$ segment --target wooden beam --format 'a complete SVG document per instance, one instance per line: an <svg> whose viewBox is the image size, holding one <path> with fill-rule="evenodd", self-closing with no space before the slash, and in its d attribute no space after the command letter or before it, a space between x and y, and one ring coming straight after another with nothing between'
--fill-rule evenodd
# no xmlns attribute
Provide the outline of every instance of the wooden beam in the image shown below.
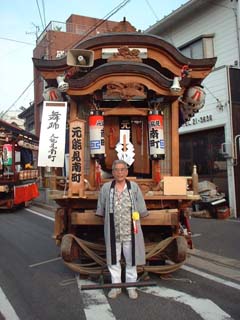
<svg viewBox="0 0 240 320"><path fill-rule="evenodd" d="M172 126L171 130L172 142L172 150L171 154L172 170L172 176L179 176L179 135L178 131L179 125L179 105L178 100L175 100L172 104Z"/></svg>
<svg viewBox="0 0 240 320"><path fill-rule="evenodd" d="M125 115L132 116L147 116L148 110L149 109L142 109L144 108L138 109L133 107L131 108L127 107L129 108L120 107L116 107L114 108L102 108L100 109L104 111L104 116L108 116L112 115L116 116L117 115L122 115L127 116Z"/></svg>
<svg viewBox="0 0 240 320"><path fill-rule="evenodd" d="M146 226L160 226L164 225L165 226L178 225L178 209L165 209L163 210L150 210L148 216L141 219L141 225ZM73 225L103 225L103 218L96 216L95 212L93 211L87 211L83 212L73 211L71 214L71 220Z"/></svg>
<svg viewBox="0 0 240 320"><path fill-rule="evenodd" d="M77 117L77 105L76 101L72 100L71 99L70 106L70 121L72 121L76 119Z"/></svg>

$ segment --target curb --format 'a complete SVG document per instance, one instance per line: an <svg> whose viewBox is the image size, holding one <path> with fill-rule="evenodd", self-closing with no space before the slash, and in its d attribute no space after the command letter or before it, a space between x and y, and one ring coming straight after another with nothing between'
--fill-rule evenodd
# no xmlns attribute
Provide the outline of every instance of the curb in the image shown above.
<svg viewBox="0 0 240 320"><path fill-rule="evenodd" d="M191 256L203 259L221 266L224 267L232 268L233 269L240 270L240 260L238 260L221 256L216 254L201 250L195 249L190 249L188 250L188 254L191 258Z"/></svg>
<svg viewBox="0 0 240 320"><path fill-rule="evenodd" d="M41 203L35 202L33 201L31 205L29 206L33 208L34 207L38 209L41 209L49 211L55 213L56 209L58 208L57 206L53 206Z"/></svg>

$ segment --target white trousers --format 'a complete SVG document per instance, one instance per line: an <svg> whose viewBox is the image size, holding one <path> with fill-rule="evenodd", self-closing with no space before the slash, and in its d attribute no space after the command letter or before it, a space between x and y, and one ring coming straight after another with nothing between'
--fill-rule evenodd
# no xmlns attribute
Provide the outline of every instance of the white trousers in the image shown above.
<svg viewBox="0 0 240 320"><path fill-rule="evenodd" d="M121 267L120 263L122 248L123 250L123 254L125 259L126 265L125 279L127 283L130 282L136 282L137 280L137 268L136 266L132 266L132 250L131 241L125 241L121 242L116 242L116 256L117 264L113 265L108 265L109 273L110 271L112 283L121 283Z"/></svg>

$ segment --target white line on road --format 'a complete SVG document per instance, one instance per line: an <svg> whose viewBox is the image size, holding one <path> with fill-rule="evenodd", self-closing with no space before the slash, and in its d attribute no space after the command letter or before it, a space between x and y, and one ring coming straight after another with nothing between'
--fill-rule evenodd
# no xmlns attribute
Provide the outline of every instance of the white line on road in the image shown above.
<svg viewBox="0 0 240 320"><path fill-rule="evenodd" d="M94 282L86 280L80 279L78 275L77 274L76 278L78 286L83 302L84 306L84 310L86 317L87 320L114 320L116 319L113 313L110 305L105 295L102 290L88 290L90 291L85 290L81 291L81 285L92 284L94 284Z"/></svg>
<svg viewBox="0 0 240 320"><path fill-rule="evenodd" d="M240 285L236 283L229 281L225 280L222 278L212 275L209 274L194 268L184 265L180 268L187 271L198 275L216 282L233 288L240 290ZM54 219L45 215L35 211L27 208L26 210L30 212L52 221L54 221ZM202 234L196 234L197 236Z"/></svg>
<svg viewBox="0 0 240 320"><path fill-rule="evenodd" d="M188 305L198 314L205 320L228 320L232 319L230 315L225 312L210 300L208 299L197 298L182 292L171 289L160 287L156 287L152 288L143 288L139 290L159 297L172 299L178 302ZM87 320L96 320L100 319L109 320L114 320L116 319L113 313L110 305L104 293L99 290L81 291L81 285L86 284L92 284L91 281L84 280L80 280L79 276L76 276L78 287L82 297L84 305L84 310ZM240 285L238 284L204 272L194 268L185 265L180 268L182 269L208 279L227 286L231 287L235 289L240 290ZM31 209L27 209L28 211L47 219L54 221L54 219L43 214L41 214ZM14 320L19 318L6 318L6 320ZM196 234L195 237L201 236L201 234Z"/></svg>
<svg viewBox="0 0 240 320"><path fill-rule="evenodd" d="M58 260L62 260L62 257L58 257L56 258L55 258L44 261L30 265L28 266L31 268L39 266L45 264L52 262L54 262Z"/></svg>
<svg viewBox="0 0 240 320"><path fill-rule="evenodd" d="M198 314L205 320L223 320L232 319L230 315L225 312L214 303L208 299L197 298L183 292L171 289L165 287L159 286L158 287L148 288L141 288L140 291L160 297L165 298L172 299L177 302L185 304L189 306Z"/></svg>
<svg viewBox="0 0 240 320"><path fill-rule="evenodd" d="M47 219L53 221L55 221L55 219L51 217L45 215L31 209L27 208L25 210L30 212L39 216Z"/></svg>
<svg viewBox="0 0 240 320"><path fill-rule="evenodd" d="M193 234L192 233L191 238L199 237L203 235L200 233L195 233L197 234Z"/></svg>
<svg viewBox="0 0 240 320"><path fill-rule="evenodd" d="M4 318L4 319L9 320L19 320L19 319L15 311L8 300L6 296L0 286L0 315L2 314Z"/></svg>
<svg viewBox="0 0 240 320"><path fill-rule="evenodd" d="M185 265L180 268L187 271L198 275L216 282L230 287L234 288L238 290L240 290L240 285L231 281L225 280L224 279L210 274L199 270Z"/></svg>

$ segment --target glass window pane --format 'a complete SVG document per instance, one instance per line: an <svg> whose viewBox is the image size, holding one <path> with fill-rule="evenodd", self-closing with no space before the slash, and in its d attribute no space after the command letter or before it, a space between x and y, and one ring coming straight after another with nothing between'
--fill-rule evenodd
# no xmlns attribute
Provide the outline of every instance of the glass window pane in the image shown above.
<svg viewBox="0 0 240 320"><path fill-rule="evenodd" d="M213 38L205 38L204 37L203 42L204 58L210 58L214 57L213 40Z"/></svg>
<svg viewBox="0 0 240 320"><path fill-rule="evenodd" d="M204 58L203 55L203 49L202 40L198 41L194 43L191 45L192 53L192 58Z"/></svg>
<svg viewBox="0 0 240 320"><path fill-rule="evenodd" d="M187 48L181 49L181 53L185 56L191 58L191 51L190 47L185 47Z"/></svg>

